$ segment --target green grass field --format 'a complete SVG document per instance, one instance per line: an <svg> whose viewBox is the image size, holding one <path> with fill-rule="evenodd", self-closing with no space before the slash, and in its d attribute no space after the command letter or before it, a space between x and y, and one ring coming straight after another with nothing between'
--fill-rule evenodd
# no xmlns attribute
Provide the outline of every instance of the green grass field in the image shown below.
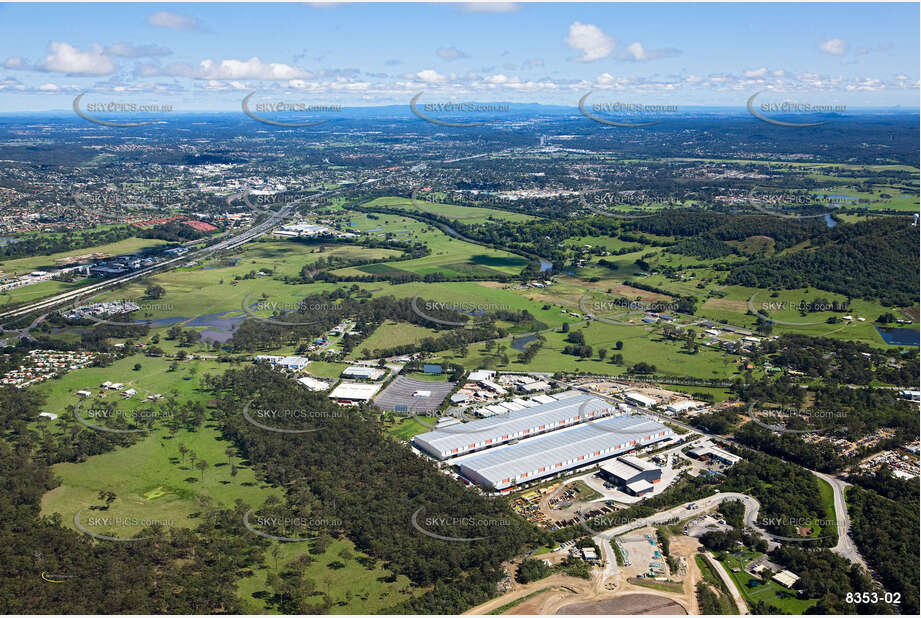
<svg viewBox="0 0 921 618"><path fill-rule="evenodd" d="M439 334L435 329L427 328L407 323L387 321L382 324L350 354L349 358L353 359L365 357L363 350L367 349L371 351L390 348L396 345L402 345L416 343L426 337L435 337Z"/></svg>
<svg viewBox="0 0 921 618"><path fill-rule="evenodd" d="M796 591L789 590L777 583L772 581L750 588L747 583L754 577L744 571L744 565L762 555L756 552L745 552L740 558L729 554L722 562L743 598L750 604L760 601L773 606L780 610L784 614L803 614L811 607L817 603L818 599L804 600L796 598ZM738 572L732 571L739 568Z"/></svg>
<svg viewBox="0 0 921 618"><path fill-rule="evenodd" d="M52 468L62 484L46 494L42 500L42 514L61 513L65 525L73 527L73 515L82 510L80 522L93 532L125 538L136 535L141 529L141 525L89 525L90 517L131 518L169 522L169 527L195 527L202 508L201 499L206 498L217 504L231 507L237 498L252 506L261 505L269 495L282 496L281 491L258 482L253 470L239 458L225 453L230 444L221 438L217 430L206 425L193 432L181 430L173 437L167 430L155 430L134 445L91 457L80 463L60 463ZM181 443L210 465L203 473L193 465L188 455L183 459L179 449ZM101 504L98 495L100 491L113 491L117 497L107 510L91 510ZM231 474L232 465L238 469L235 476Z"/></svg>
<svg viewBox="0 0 921 618"><path fill-rule="evenodd" d="M170 371L171 359L146 357L142 355L134 355L117 361L106 367L88 367L70 372L57 379L45 381L30 388L47 397L42 410L59 414L63 413L67 405L76 405L81 399L76 393L80 390L90 390L95 396L86 403L87 407L94 401L110 402L119 401L119 409L129 409L139 407L147 395L157 393L165 396L174 393L181 401L194 400L203 401L209 397L208 393L201 389L200 380L203 373L220 373L227 367L209 359L186 360L180 363L176 371ZM100 384L106 381L125 383L125 389L134 387L139 393L129 400L124 400L118 392L101 390ZM134 365L139 363L142 368L134 371Z"/></svg>
<svg viewBox="0 0 921 618"><path fill-rule="evenodd" d="M341 538L334 541L323 554L310 556L315 559L301 573L316 585L316 591L328 594L333 605L327 612L331 614L375 614L424 591L413 587L409 579L402 575L396 576L379 562L367 568L357 561L368 556L357 550L351 541ZM285 566L296 558L308 553L309 544L305 542L273 542L272 548L267 549L265 567L253 569L253 574L239 581L238 596L248 608L248 613L279 613L269 610L258 593L270 589L265 582L270 573L284 570ZM278 552L277 570L273 552L277 546ZM343 564L342 568L334 568L329 565L335 562ZM321 598L317 597L310 602L319 603Z"/></svg>
<svg viewBox="0 0 921 618"><path fill-rule="evenodd" d="M486 276L498 273L512 275L518 273L527 263L526 258L504 251L496 250L469 243L452 237L431 225L408 217L386 214L375 215L376 219L370 219L367 215L356 213L348 217L356 229L376 234L381 237L391 237L404 241L424 242L430 249L432 254L421 258L387 264L392 268L421 275L437 273L466 275L475 274ZM338 275L360 276L368 275L368 271L359 268L346 268L332 271Z"/></svg>
<svg viewBox="0 0 921 618"><path fill-rule="evenodd" d="M397 197L391 197L379 198L365 205L369 206L382 206L432 214L459 220L466 224L479 223L485 223L491 220L500 220L518 222L533 220L537 217L503 210L476 206L465 206L435 202L424 192L420 192L415 202L409 199Z"/></svg>
<svg viewBox="0 0 921 618"><path fill-rule="evenodd" d="M426 426L414 417L396 417L389 427L388 433L401 440L409 440L416 435L430 431L430 427ZM423 421L433 426L439 420L434 416L419 416Z"/></svg>

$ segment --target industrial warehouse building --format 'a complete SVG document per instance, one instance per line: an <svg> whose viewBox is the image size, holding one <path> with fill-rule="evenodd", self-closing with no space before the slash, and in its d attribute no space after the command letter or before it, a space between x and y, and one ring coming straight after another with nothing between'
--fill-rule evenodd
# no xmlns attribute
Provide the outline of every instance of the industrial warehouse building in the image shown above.
<svg viewBox="0 0 921 618"><path fill-rule="evenodd" d="M377 380L384 376L386 372L384 369L366 366L350 366L341 372L341 377L350 378L372 380Z"/></svg>
<svg viewBox="0 0 921 618"><path fill-rule="evenodd" d="M457 462L462 476L483 486L502 490L605 460L671 437L674 433L662 423L643 416L617 416L586 423L480 453L460 458Z"/></svg>
<svg viewBox="0 0 921 618"><path fill-rule="evenodd" d="M358 404L368 402L381 388L381 384L349 383L342 382L329 394L329 398L340 404Z"/></svg>
<svg viewBox="0 0 921 618"><path fill-rule="evenodd" d="M730 467L742 459L741 458L707 441L701 445L688 451L689 455L695 458L707 461L712 459Z"/></svg>
<svg viewBox="0 0 921 618"><path fill-rule="evenodd" d="M628 392L624 394L624 399L631 404L643 407L650 407L658 404L657 400L637 392Z"/></svg>
<svg viewBox="0 0 921 618"><path fill-rule="evenodd" d="M660 468L648 460L640 459L634 456L622 456L601 466L600 473L603 478L626 490L630 494L639 496L652 491L654 483L658 483L661 479L662 472Z"/></svg>
<svg viewBox="0 0 921 618"><path fill-rule="evenodd" d="M574 395L560 400L545 396L550 401L533 407L507 412L505 408L494 416L470 422L445 430L437 430L415 436L412 441L419 449L440 460L446 459L548 432L612 414L618 411L615 405L576 390Z"/></svg>

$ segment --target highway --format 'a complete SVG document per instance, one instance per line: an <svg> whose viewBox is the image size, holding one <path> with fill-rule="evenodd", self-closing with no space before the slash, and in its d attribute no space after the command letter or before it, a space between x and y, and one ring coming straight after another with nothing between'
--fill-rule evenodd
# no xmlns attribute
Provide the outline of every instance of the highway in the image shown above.
<svg viewBox="0 0 921 618"><path fill-rule="evenodd" d="M191 261L207 257L216 252L236 248L264 234L274 228L286 218L296 203L292 202L260 224L247 230L236 236L226 239L197 251L182 255L136 271L53 296L1 313L0 320L7 323L36 312L50 310L62 304L90 295L97 295L113 287L119 286L136 279L148 276L153 273L178 267Z"/></svg>
<svg viewBox="0 0 921 618"><path fill-rule="evenodd" d="M849 533L850 527L849 515L847 511L844 493L849 483L835 477L815 471L811 471L814 475L828 483L832 487L834 494L834 504L838 538L837 545L831 550L849 560L860 565L869 572L869 568L859 552L852 538Z"/></svg>

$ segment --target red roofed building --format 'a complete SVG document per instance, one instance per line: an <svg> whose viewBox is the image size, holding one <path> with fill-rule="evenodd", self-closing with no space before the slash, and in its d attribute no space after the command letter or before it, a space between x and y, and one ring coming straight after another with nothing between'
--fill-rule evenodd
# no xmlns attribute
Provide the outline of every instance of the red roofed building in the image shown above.
<svg viewBox="0 0 921 618"><path fill-rule="evenodd" d="M201 221L195 220L187 220L182 222L183 223L199 231L204 232L210 232L214 231L218 229L217 227L207 223Z"/></svg>

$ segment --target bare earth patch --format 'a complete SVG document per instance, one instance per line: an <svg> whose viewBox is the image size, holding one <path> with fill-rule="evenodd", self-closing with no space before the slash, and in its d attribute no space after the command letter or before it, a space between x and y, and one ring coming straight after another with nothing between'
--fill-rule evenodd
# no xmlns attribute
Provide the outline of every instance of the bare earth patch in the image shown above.
<svg viewBox="0 0 921 618"><path fill-rule="evenodd" d="M574 614L579 615L635 615L639 614L676 615L683 615L687 614L682 606L674 601L660 596L644 594L631 594L605 600L572 604L559 608L558 615Z"/></svg>
<svg viewBox="0 0 921 618"><path fill-rule="evenodd" d="M741 300L735 300L715 298L710 298L702 305L702 309L708 309L721 310L744 314L748 311L748 305L747 301Z"/></svg>

